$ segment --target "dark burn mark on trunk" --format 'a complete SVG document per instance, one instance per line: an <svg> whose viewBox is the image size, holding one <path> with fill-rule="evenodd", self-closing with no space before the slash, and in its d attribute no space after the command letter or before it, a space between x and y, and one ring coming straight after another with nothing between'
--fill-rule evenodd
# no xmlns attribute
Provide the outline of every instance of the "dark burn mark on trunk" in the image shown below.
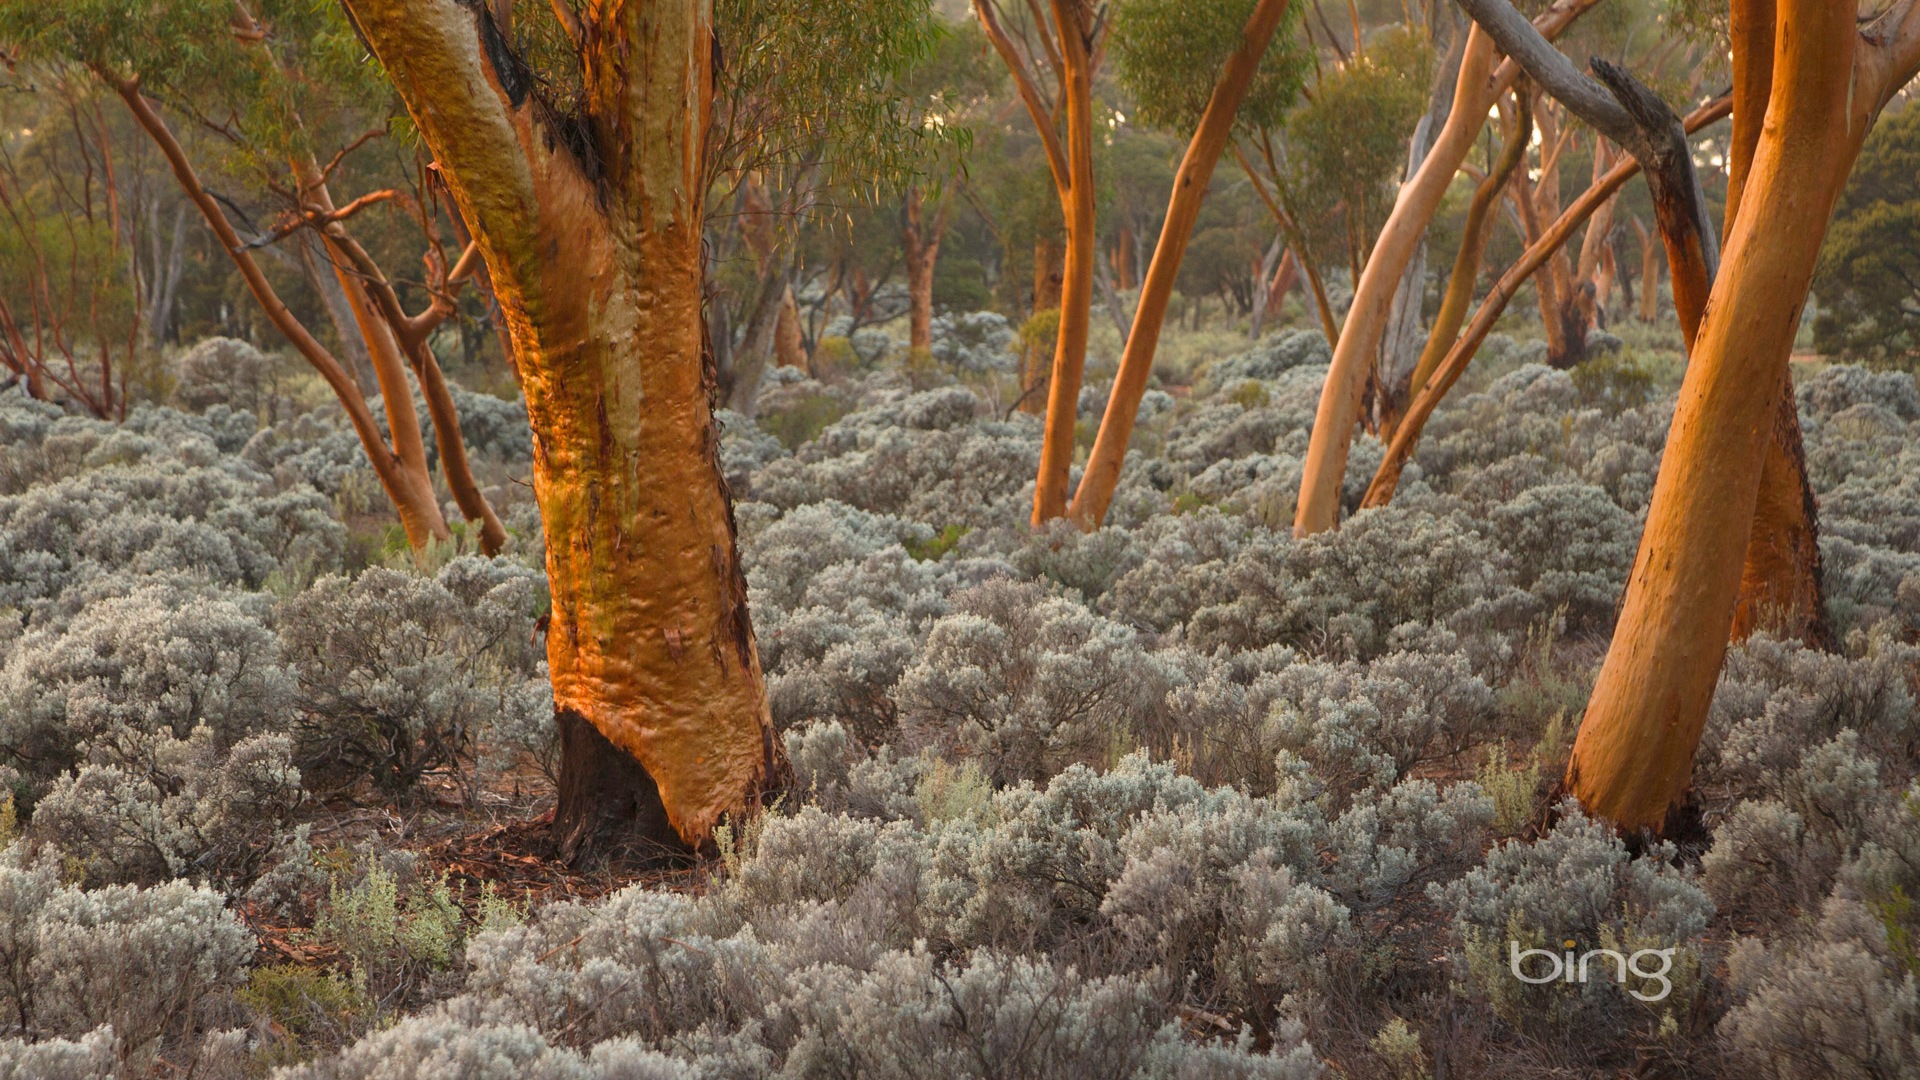
<svg viewBox="0 0 1920 1080"><path fill-rule="evenodd" d="M461 4L473 12L482 50L502 90L506 95L511 106L516 110L525 103L531 92L532 74L525 62L516 54L497 24L490 9L478 0L461 0Z"/></svg>

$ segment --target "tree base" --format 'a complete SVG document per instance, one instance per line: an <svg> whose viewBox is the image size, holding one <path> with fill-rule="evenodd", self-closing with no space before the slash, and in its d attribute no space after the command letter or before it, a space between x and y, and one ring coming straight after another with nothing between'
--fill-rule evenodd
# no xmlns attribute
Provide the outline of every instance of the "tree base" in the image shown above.
<svg viewBox="0 0 1920 1080"><path fill-rule="evenodd" d="M655 782L637 759L613 743L579 713L564 709L556 712L560 757L557 798L551 831L559 859L576 868L611 865L638 869L685 864L696 856L670 825Z"/></svg>

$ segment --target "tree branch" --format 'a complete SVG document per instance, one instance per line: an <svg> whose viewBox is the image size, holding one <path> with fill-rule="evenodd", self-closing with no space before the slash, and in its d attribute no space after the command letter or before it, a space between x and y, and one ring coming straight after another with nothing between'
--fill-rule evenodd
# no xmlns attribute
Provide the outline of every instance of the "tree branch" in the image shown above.
<svg viewBox="0 0 1920 1080"><path fill-rule="evenodd" d="M1608 138L1624 146L1639 136L1639 128L1624 106L1613 97L1608 88L1581 73L1539 30L1506 0L1457 0L1461 8L1492 37L1497 46L1555 99Z"/></svg>
<svg viewBox="0 0 1920 1080"><path fill-rule="evenodd" d="M1404 467L1411 456L1427 419L1464 371L1520 286L1563 246L1576 229L1641 169L1637 160L1623 160L1573 202L1502 277L1486 297L1468 327L1420 389L1395 434L1362 501L1363 509L1385 505L1391 500ZM1684 120L1685 130L1692 133L1729 115L1733 104L1730 96L1724 96L1696 110Z"/></svg>
<svg viewBox="0 0 1920 1080"><path fill-rule="evenodd" d="M1040 96L1018 51L998 20L994 0L974 0L974 7L990 42L1008 67L1020 96L1042 141L1055 186L1064 190L1069 184L1068 162L1054 126L1051 109Z"/></svg>

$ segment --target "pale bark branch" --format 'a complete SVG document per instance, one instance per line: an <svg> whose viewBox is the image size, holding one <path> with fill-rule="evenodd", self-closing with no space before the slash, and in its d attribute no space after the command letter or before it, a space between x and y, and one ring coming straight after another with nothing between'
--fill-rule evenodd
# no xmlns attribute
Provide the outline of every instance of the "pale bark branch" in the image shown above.
<svg viewBox="0 0 1920 1080"><path fill-rule="evenodd" d="M1618 164L1570 205L1502 277L1482 303L1468 327L1418 391L1393 439L1362 501L1362 508L1386 505L1392 498L1405 463L1409 460L1427 419L1459 378L1521 285L1564 245L1576 229L1641 169L1638 161L1630 158ZM1684 124L1690 133L1726 117L1731 109L1731 98L1723 97L1691 113Z"/></svg>

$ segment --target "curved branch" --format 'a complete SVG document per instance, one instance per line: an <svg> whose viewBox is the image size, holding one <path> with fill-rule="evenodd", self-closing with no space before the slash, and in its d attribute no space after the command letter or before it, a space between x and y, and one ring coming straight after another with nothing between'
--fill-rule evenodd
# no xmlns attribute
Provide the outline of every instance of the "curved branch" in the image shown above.
<svg viewBox="0 0 1920 1080"><path fill-rule="evenodd" d="M1503 276L1483 302L1464 335L1456 342L1414 399L1361 503L1363 509L1388 504L1427 420L1464 371L1518 289L1569 239L1575 230L1641 169L1637 160L1623 160L1575 200ZM1683 123L1690 133L1726 117L1732 109L1731 97L1722 97L1691 113Z"/></svg>
<svg viewBox="0 0 1920 1080"><path fill-rule="evenodd" d="M1062 190L1068 187L1070 180L1067 158L1054 127L1051 109L1040 96L1016 47L998 20L993 0L974 0L974 7L987 37L1009 70L1023 104L1026 108L1041 139L1055 185Z"/></svg>

